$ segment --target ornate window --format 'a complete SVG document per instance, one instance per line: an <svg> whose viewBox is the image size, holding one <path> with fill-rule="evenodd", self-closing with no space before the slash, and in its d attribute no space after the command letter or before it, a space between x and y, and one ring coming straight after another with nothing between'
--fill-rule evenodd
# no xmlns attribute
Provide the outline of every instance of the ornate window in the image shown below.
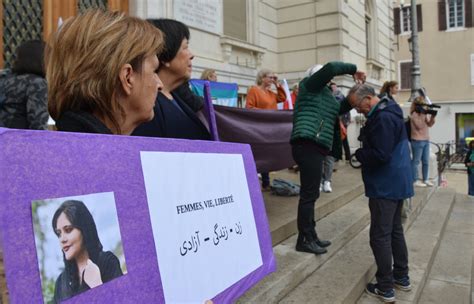
<svg viewBox="0 0 474 304"><path fill-rule="evenodd" d="M4 64L4 68L11 68L14 61L16 48L22 43L29 40L42 40L43 25L42 21L43 11L42 7L43 1L41 0L25 0L21 1L13 0L3 0L3 44L4 48L3 52Z"/></svg>

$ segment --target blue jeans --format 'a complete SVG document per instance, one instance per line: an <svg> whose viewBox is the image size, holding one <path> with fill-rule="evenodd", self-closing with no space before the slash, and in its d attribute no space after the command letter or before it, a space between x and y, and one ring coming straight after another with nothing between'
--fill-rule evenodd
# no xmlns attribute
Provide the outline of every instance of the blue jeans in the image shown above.
<svg viewBox="0 0 474 304"><path fill-rule="evenodd" d="M333 156L327 155L324 159L323 164L322 177L322 181L324 182L326 181L331 182L333 170L334 168L335 159Z"/></svg>
<svg viewBox="0 0 474 304"><path fill-rule="evenodd" d="M418 178L418 168L421 160L422 164L422 173L423 181L428 181L429 161L430 149L428 140L412 140L411 144L413 156L412 163L413 177L415 182Z"/></svg>

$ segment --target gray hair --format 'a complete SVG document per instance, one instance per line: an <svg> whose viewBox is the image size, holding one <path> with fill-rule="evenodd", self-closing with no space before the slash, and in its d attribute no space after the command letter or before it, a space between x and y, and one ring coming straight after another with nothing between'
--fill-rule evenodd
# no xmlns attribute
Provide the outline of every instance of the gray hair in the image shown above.
<svg viewBox="0 0 474 304"><path fill-rule="evenodd" d="M307 69L306 72L305 71L307 77L310 77L311 76L318 71L324 66L320 64L316 64L312 66Z"/></svg>
<svg viewBox="0 0 474 304"><path fill-rule="evenodd" d="M263 81L263 77L264 78L268 75L273 73L270 69L266 69L264 68L259 71L257 75L256 80L257 85L261 85Z"/></svg>
<svg viewBox="0 0 474 304"><path fill-rule="evenodd" d="M350 95L355 95L357 100L361 100L363 97L368 96L376 96L375 89L370 86L366 84L355 84L350 90L347 95L347 97L352 96Z"/></svg>

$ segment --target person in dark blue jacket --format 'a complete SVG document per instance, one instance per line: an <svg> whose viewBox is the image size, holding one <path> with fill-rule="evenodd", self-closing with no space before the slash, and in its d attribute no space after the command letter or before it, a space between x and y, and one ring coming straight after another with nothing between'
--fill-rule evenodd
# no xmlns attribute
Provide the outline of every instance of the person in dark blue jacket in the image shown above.
<svg viewBox="0 0 474 304"><path fill-rule="evenodd" d="M412 197L414 193L409 144L403 118L403 113L399 105L391 98L384 96L380 99L369 85L359 84L349 90L348 99L352 107L366 116L367 120L361 132L362 147L355 152L358 161L362 164L362 176L365 187L365 193L369 200L369 206L371 215L370 238L370 243L377 265L376 284L368 283L366 290L369 294L387 301L395 301L394 287L408 292L411 288L408 272L408 254L401 219L401 213L404 199ZM393 272L392 269L392 255L393 257Z"/></svg>

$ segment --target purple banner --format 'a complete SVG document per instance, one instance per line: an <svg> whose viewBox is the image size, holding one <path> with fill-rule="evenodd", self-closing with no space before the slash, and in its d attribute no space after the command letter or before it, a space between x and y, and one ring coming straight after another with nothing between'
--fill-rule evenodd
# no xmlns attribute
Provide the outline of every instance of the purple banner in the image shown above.
<svg viewBox="0 0 474 304"><path fill-rule="evenodd" d="M11 303L41 303L43 299L32 217L32 202L37 200L85 195L93 193L113 193L120 229L121 239L126 260L127 273L97 287L70 298L67 303L164 303L164 295L160 273L160 258L156 252L140 156L140 151L205 153L238 154L242 156L261 254L262 265L212 298L215 303L231 303L252 286L276 268L268 222L252 153L248 145L206 141L195 141L138 137L5 129L0 129L0 238L3 242L4 258L7 283ZM216 262L219 268L236 262L223 257ZM174 173L186 175L185 171Z"/></svg>
<svg viewBox="0 0 474 304"><path fill-rule="evenodd" d="M258 172L263 172L276 171L290 167L295 164L291 151L290 139L293 123L293 111L286 110L284 111L274 110L246 109L214 105L214 110L216 118L218 134L221 141L250 144L255 159Z"/></svg>

